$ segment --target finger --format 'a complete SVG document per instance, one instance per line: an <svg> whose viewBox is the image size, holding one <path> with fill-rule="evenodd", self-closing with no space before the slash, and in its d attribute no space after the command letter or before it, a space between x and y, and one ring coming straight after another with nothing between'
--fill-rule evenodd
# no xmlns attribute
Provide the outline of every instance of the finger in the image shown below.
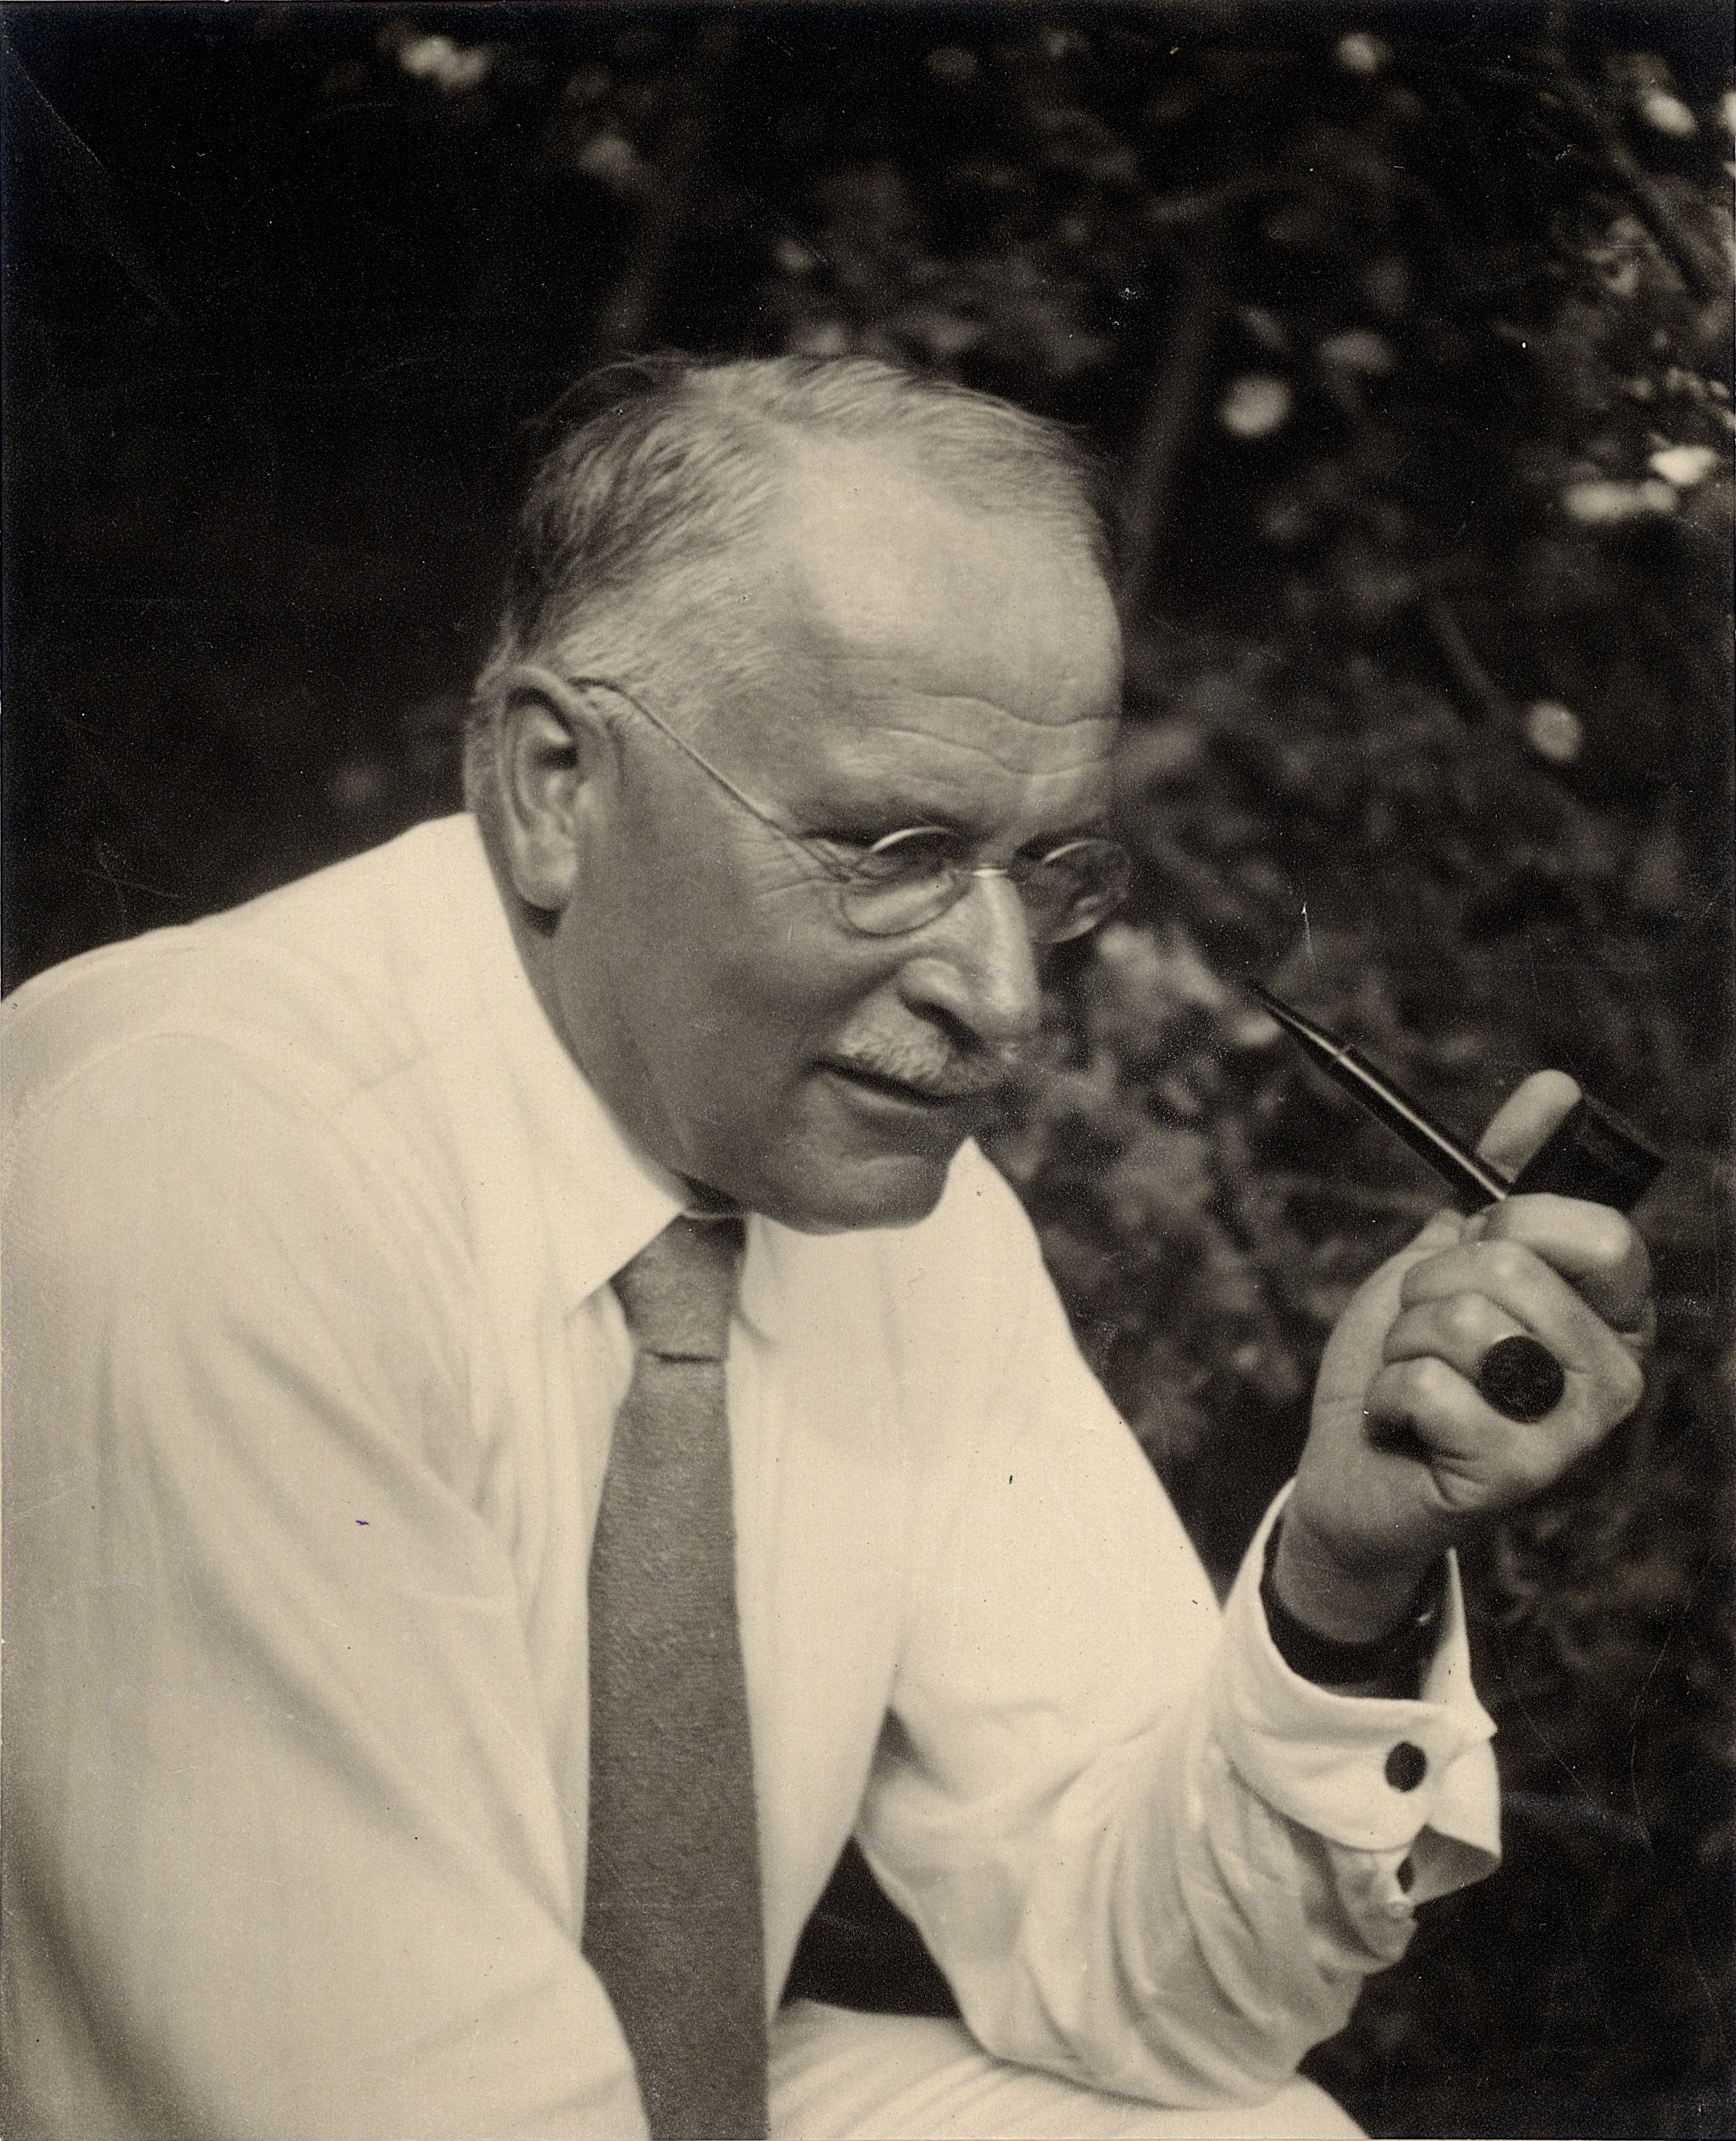
<svg viewBox="0 0 1736 2141"><path fill-rule="evenodd" d="M1401 1312L1389 1329L1383 1347L1387 1363L1432 1356L1446 1362L1469 1381L1474 1381L1486 1354L1502 1340L1523 1333L1523 1327L1513 1317L1482 1293L1467 1292L1427 1300Z"/></svg>
<svg viewBox="0 0 1736 2141"><path fill-rule="evenodd" d="M1504 1241L1465 1243L1412 1267L1401 1286L1401 1307L1406 1310L1467 1294L1478 1294L1553 1355L1567 1376L1567 1408L1602 1431L1630 1413L1644 1392L1644 1378L1633 1347L1621 1339L1557 1272L1521 1243ZM1560 1405L1550 1415L1553 1421L1562 1415Z"/></svg>
<svg viewBox="0 0 1736 2141"><path fill-rule="evenodd" d="M1644 1240L1624 1217L1610 1208L1547 1194L1516 1196L1475 1216L1465 1228L1467 1239L1515 1242L1530 1249L1567 1280L1611 1326L1630 1339L1649 1338L1653 1321L1651 1263Z"/></svg>
<svg viewBox="0 0 1736 2141"><path fill-rule="evenodd" d="M1468 1222L1463 1215L1445 1208L1434 1213L1423 1227L1399 1254L1400 1260L1411 1261L1457 1245L1464 1238Z"/></svg>
<svg viewBox="0 0 1736 2141"><path fill-rule="evenodd" d="M1524 1425L1490 1407L1462 1376L1438 1356L1426 1356L1386 1365L1374 1377L1365 1398L1366 1410L1373 1422L1402 1429L1406 1443L1425 1451L1439 1492L1462 1510L1505 1509L1539 1492L1599 1440L1608 1423L1590 1415L1583 1406L1559 1407L1546 1425Z"/></svg>
<svg viewBox="0 0 1736 2141"><path fill-rule="evenodd" d="M1533 1074L1511 1094L1491 1120L1477 1146L1477 1154L1508 1174L1516 1174L1562 1122L1581 1096L1579 1086L1565 1073L1551 1070Z"/></svg>
<svg viewBox="0 0 1736 2141"><path fill-rule="evenodd" d="M1626 1353L1615 1331L1566 1278L1523 1243L1506 1239L1466 1243L1417 1263L1406 1273L1399 1292L1403 1309L1466 1294L1478 1294L1512 1318L1518 1327L1535 1336L1568 1367L1592 1371L1615 1353Z"/></svg>

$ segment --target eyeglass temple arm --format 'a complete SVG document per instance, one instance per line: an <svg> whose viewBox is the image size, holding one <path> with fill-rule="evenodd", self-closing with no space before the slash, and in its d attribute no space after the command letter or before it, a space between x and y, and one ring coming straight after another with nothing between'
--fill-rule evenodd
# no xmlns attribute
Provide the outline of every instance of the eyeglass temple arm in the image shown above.
<svg viewBox="0 0 1736 2141"><path fill-rule="evenodd" d="M561 704L570 704L579 692L601 689L630 705L654 730L762 824L782 837L841 886L855 882L846 867L781 823L630 691L611 678L586 674L567 678L536 664L516 664L506 682L509 688L514 682L542 691Z"/></svg>

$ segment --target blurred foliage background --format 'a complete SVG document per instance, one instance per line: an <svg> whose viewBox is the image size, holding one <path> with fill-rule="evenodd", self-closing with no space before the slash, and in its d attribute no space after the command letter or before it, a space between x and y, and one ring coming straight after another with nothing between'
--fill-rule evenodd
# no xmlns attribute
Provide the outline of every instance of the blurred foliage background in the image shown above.
<svg viewBox="0 0 1736 2141"><path fill-rule="evenodd" d="M997 1153L1032 1209L1078 1330L1221 1579L1300 1448L1314 1356L1349 1290L1435 1202L1421 1168L1300 1066L1242 989L1256 975L1354 1039L1447 1120L1472 1129L1526 1070L1559 1063L1667 1144L1674 1164L1641 1209L1661 1267L1664 1325L1649 1399L1604 1451L1500 1533L1468 1572L1480 1686L1500 1725L1509 1857L1495 1879L1427 1912L1413 1950L1309 2065L1376 2134L1732 2134L1731 1397L1728 1336L1730 978L1730 90L1728 16L1716 3L1148 4L1088 7L6 7L7 985L94 943L227 904L455 803L456 722L484 637L526 421L589 362L636 347L880 352L994 389L1083 428L1103 453L1120 534L1131 660L1122 815L1142 871L1127 915L1057 966L1046 1080Z"/></svg>

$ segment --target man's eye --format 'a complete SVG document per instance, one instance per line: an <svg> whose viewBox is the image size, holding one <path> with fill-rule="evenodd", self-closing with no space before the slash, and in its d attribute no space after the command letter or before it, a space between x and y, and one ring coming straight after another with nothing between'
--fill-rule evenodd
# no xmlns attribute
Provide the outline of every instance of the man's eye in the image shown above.
<svg viewBox="0 0 1736 2141"><path fill-rule="evenodd" d="M959 861L962 846L956 834L944 829L921 827L896 830L865 847L858 847L851 859L851 872L860 879L885 883L923 881L946 874Z"/></svg>

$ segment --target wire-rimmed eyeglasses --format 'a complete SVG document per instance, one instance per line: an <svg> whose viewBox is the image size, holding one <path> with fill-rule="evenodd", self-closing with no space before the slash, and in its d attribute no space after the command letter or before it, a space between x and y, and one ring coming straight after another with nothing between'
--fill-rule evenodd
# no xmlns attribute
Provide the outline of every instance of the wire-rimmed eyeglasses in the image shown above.
<svg viewBox="0 0 1736 2141"><path fill-rule="evenodd" d="M602 690L622 700L738 805L803 854L836 887L841 915L850 928L869 936L891 937L913 933L940 917L963 898L976 877L1005 877L1019 893L1029 937L1034 943L1052 944L1082 936L1103 921L1125 898L1131 874L1130 859L1119 844L1100 837L1073 838L1039 855L1018 855L1004 866L974 863L969 842L953 829L919 824L888 833L848 859L785 826L627 688L611 678L589 675L565 678L536 665L517 665L503 681L503 689L530 688L568 707L576 693Z"/></svg>

